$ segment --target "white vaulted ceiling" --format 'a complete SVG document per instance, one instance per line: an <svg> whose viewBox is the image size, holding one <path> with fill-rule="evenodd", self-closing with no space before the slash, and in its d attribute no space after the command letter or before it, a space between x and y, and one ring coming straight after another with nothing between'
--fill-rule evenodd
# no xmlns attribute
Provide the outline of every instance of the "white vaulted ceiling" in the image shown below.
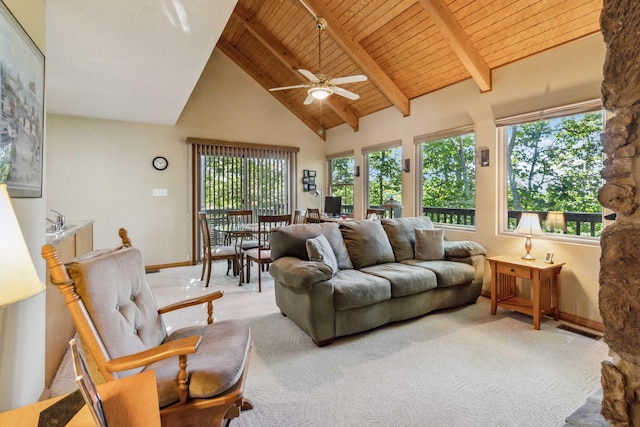
<svg viewBox="0 0 640 427"><path fill-rule="evenodd" d="M235 0L46 0L47 22L46 77L47 109L49 113L168 125L175 125L235 6Z"/></svg>

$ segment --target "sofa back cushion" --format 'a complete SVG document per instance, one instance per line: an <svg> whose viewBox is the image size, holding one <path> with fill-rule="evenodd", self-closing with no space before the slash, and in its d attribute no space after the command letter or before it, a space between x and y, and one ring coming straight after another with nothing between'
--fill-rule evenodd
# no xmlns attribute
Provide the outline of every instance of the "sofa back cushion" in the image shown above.
<svg viewBox="0 0 640 427"><path fill-rule="evenodd" d="M322 234L328 241L336 258L339 269L349 269L353 268L351 261L337 223L309 223L307 224L297 224L276 228L271 233L270 239L271 259L275 260L282 257L289 256L309 261L306 243L307 239L313 238Z"/></svg>
<svg viewBox="0 0 640 427"><path fill-rule="evenodd" d="M429 218L425 216L419 217L414 217L387 219L382 219L381 222L385 232L392 247L396 262L400 262L406 260L415 258L414 254L415 238L415 228L433 230L433 224Z"/></svg>
<svg viewBox="0 0 640 427"><path fill-rule="evenodd" d="M386 234L380 222L376 220L362 220L358 221L344 221L340 223L340 229L350 258L354 268L358 269L373 265L391 262L394 262L394 253Z"/></svg>

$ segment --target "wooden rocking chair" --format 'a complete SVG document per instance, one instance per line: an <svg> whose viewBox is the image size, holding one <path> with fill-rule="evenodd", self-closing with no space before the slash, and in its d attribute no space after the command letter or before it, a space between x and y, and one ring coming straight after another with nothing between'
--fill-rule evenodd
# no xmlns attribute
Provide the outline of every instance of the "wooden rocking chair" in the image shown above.
<svg viewBox="0 0 640 427"><path fill-rule="evenodd" d="M92 375L97 382L109 381L144 371L154 370L156 375L162 426L219 426L240 415L241 410L253 409L251 403L242 396L251 345L249 326L242 321L228 320L213 323L213 301L222 297L222 292L218 291L159 309L148 285L141 253L137 248L132 248L125 229L120 229L123 246L110 250L95 251L71 261L65 265L61 263L54 248L49 245L43 246L42 255L45 259L53 282L63 295L83 346L85 355L94 369ZM168 335L161 317L162 313L206 303L208 312L207 325L179 329Z"/></svg>

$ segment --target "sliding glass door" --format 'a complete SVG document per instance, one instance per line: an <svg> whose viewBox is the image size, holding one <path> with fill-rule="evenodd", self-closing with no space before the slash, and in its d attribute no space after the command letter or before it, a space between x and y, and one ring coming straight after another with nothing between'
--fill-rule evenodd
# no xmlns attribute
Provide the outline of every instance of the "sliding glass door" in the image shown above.
<svg viewBox="0 0 640 427"><path fill-rule="evenodd" d="M286 214L292 211L295 180L295 163L297 148L264 146L247 144L221 143L216 140L216 144L194 144L194 169L195 207L194 218L200 212L206 212L211 227L213 243L220 243L220 233L216 233L215 227L226 222L225 214L226 210L251 210L253 214L253 221L257 223L258 215L271 215Z"/></svg>

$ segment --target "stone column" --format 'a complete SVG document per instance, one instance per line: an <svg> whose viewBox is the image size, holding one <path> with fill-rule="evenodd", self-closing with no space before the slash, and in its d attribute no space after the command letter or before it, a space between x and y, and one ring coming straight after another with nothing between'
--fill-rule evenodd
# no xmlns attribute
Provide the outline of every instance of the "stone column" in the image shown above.
<svg viewBox="0 0 640 427"><path fill-rule="evenodd" d="M604 152L607 156L601 174L606 181L599 194L599 199L602 205L616 212L617 216L616 222L604 230L601 237L601 244L599 306L605 328L604 339L611 351L613 362L602 362L602 383L604 395L602 407L602 413L612 426L640 426L640 219L638 187L640 183L640 137L639 128L640 106L640 0L604 0L601 18L601 29L608 49L603 70L602 97L604 108L615 113L615 117L607 122L605 131L601 137Z"/></svg>

